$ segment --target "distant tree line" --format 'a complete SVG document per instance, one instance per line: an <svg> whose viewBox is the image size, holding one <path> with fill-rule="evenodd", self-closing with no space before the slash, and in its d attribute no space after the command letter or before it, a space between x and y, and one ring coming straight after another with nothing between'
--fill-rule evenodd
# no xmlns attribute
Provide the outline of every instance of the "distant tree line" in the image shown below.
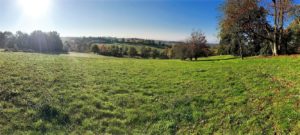
<svg viewBox="0 0 300 135"><path fill-rule="evenodd" d="M192 60L196 60L200 57L205 57L209 56L213 54L210 48L207 44L206 38L204 34L200 31L194 31L191 35L191 37L184 43L177 44L170 47L166 47L165 49L159 49L161 50L150 48L152 47L146 47L144 46L140 47L132 46L128 47L128 46L106 45L94 45L91 47L91 51L97 54L101 55L118 57L122 57L126 56L131 57L150 58L171 59L180 59L185 60L187 59Z"/></svg>
<svg viewBox="0 0 300 135"><path fill-rule="evenodd" d="M138 47L132 46L126 46L108 45L94 45L90 48L92 52L100 55L118 57L134 57L147 58L151 58L155 59L160 57L160 52L158 49L154 49L150 47L141 46L139 50Z"/></svg>
<svg viewBox="0 0 300 135"><path fill-rule="evenodd" d="M95 41L95 39L93 38L88 38L84 37L82 38L71 38L64 41L64 42L65 49L66 47L68 51L76 52L80 52L85 53L90 52L90 47L91 49L92 44L97 43L100 41Z"/></svg>
<svg viewBox="0 0 300 135"><path fill-rule="evenodd" d="M221 7L222 17L220 21L220 31L219 35L220 39L220 45L218 48L218 54L226 54L239 55L243 58L244 56L263 55L271 55L290 54L299 53L300 41L299 43L300 35L300 10L300 6L295 4L292 0L263 0L265 1L257 0L225 0Z"/></svg>
<svg viewBox="0 0 300 135"><path fill-rule="evenodd" d="M119 57L151 58L156 59L156 58L165 59L169 59L196 60L200 57L206 57L212 55L211 48L207 44L206 38L204 34L200 31L194 31L186 42L176 42L176 44L166 46L165 48L150 47L145 45L122 45L124 44L117 45L105 44L101 45L93 43L96 38L80 38L67 39L77 45L70 44L70 42L66 42L63 44L62 40L57 32L49 32L35 31L29 34L18 31L14 34L10 32L0 32L0 48L3 48L8 51L40 52L43 53L59 53L71 51L80 52L93 52L100 55ZM122 41L122 38L120 42L143 42L143 44L154 44L155 41L136 39L130 39L133 41ZM97 39L107 40L111 38L97 38ZM96 41L101 42L103 41Z"/></svg>
<svg viewBox="0 0 300 135"><path fill-rule="evenodd" d="M118 39L117 42L118 43L124 43L136 45L141 45L148 46L152 47L161 48L161 49L171 45L173 43L171 42L164 41L150 40L145 39L131 38L120 38L122 39Z"/></svg>
<svg viewBox="0 0 300 135"><path fill-rule="evenodd" d="M67 38L62 38L64 42L64 44L70 51L81 52L89 52L93 44L125 44L137 46L147 46L149 47L163 49L179 43L180 42L164 41L156 40L152 40L133 38L124 38L104 37L68 37L70 38L65 37Z"/></svg>
<svg viewBox="0 0 300 135"><path fill-rule="evenodd" d="M22 51L31 52L52 53L59 53L64 52L63 48L63 44L61 39L58 33L54 31L53 32L49 32L35 31L30 34L24 33L20 31L19 31L14 34L10 32L0 32L0 48L2 48L8 51Z"/></svg>

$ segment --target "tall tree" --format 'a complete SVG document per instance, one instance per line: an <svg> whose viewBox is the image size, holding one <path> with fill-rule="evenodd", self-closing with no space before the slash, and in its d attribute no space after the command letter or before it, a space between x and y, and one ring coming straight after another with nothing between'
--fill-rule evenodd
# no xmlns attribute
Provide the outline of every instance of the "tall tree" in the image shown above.
<svg viewBox="0 0 300 135"><path fill-rule="evenodd" d="M47 40L48 50L46 50L50 52L54 52L58 53L63 51L63 44L61 39L58 33L54 31L52 32L48 32L46 36L47 36Z"/></svg>
<svg viewBox="0 0 300 135"><path fill-rule="evenodd" d="M209 47L205 44L207 43L206 36L200 31L193 31L191 34L191 35L187 42L188 51L190 60L192 60L194 58L196 61L198 57L204 56L208 56Z"/></svg>
<svg viewBox="0 0 300 135"><path fill-rule="evenodd" d="M5 34L4 33L0 31L0 48L4 48L5 44Z"/></svg>
<svg viewBox="0 0 300 135"><path fill-rule="evenodd" d="M287 53L289 35L288 35L286 27L287 23L292 14L298 13L300 12L295 12L298 8L292 0L226 0L224 5L222 7L223 17L220 24L221 31L220 33L221 41L224 43L223 39L229 36L239 38L240 46L245 45L255 45L256 47L250 47L257 51L257 47L260 47L262 51L269 46L273 55L277 55L280 53ZM267 18L272 20L267 22ZM242 48L250 48L248 47L239 47Z"/></svg>
<svg viewBox="0 0 300 135"><path fill-rule="evenodd" d="M11 32L6 31L5 33L4 31L4 38L5 44L4 42L4 47L7 48L13 49L16 48L16 44L15 40L16 42L14 34Z"/></svg>
<svg viewBox="0 0 300 135"><path fill-rule="evenodd" d="M293 12L293 9L298 7L294 4L293 0L274 0L268 1L270 0L266 1L262 1L263 4L262 4L267 10L268 8L268 15L273 18L273 31L269 31L271 34L272 32L273 38L272 51L273 55L278 55L280 51L282 53L287 53L287 43L285 39L286 34L285 33L286 29L285 26L289 21L290 16Z"/></svg>
<svg viewBox="0 0 300 135"><path fill-rule="evenodd" d="M221 19L220 26L220 32L219 37L220 35L221 40L220 44L229 44L234 47L238 43L239 53L243 59L243 57L245 52L250 52L248 51L244 51L245 48L254 48L249 46L253 45L257 47L261 46L259 42L252 42L258 40L267 40L272 41L272 39L266 31L271 28L266 19L266 10L262 7L259 6L259 1L255 0L226 0L224 4L223 4L221 8L223 15ZM258 50L261 48L257 48Z"/></svg>
<svg viewBox="0 0 300 135"><path fill-rule="evenodd" d="M47 36L44 32L40 31L35 31L31 33L30 36L30 43L32 47L33 50L37 52L46 52L46 50L48 50L47 40Z"/></svg>
<svg viewBox="0 0 300 135"><path fill-rule="evenodd" d="M16 39L16 43L19 49L24 50L26 50L30 48L29 41L29 35L20 31L18 31L18 33L17 31L15 35Z"/></svg>

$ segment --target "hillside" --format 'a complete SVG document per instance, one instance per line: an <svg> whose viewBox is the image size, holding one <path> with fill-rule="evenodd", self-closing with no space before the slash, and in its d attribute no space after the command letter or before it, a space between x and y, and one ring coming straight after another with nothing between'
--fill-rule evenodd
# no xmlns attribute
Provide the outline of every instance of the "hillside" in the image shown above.
<svg viewBox="0 0 300 135"><path fill-rule="evenodd" d="M53 55L22 53L10 53L0 52L0 134L43 134L47 133L60 134L66 133L81 134L99 134L103 133L118 134L206 134L214 133L225 134L273 134L277 133L286 134L295 134L300 132L300 111L299 107L300 101L299 97L300 79L300 57L290 57L260 58L256 57L243 60L228 56L219 56L202 59L195 62L175 60L145 60L105 57L99 56L87 57L59 55Z"/></svg>
<svg viewBox="0 0 300 135"><path fill-rule="evenodd" d="M172 41L152 40L148 39L130 38L124 38L106 37L61 37L62 41L63 42L65 47L69 49L71 51L82 52L86 52L90 51L90 47L94 44L116 45L121 46L133 46L139 48L143 46L159 49L163 49L169 47L173 45L180 44L181 42L176 41Z"/></svg>

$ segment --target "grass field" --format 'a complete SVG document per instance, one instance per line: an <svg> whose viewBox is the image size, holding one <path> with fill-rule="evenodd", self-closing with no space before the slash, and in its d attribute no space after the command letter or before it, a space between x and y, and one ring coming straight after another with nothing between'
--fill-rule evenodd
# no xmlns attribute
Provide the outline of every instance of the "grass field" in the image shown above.
<svg viewBox="0 0 300 135"><path fill-rule="evenodd" d="M163 134L247 134L271 134L278 133L285 134L289 133L293 134L300 133L300 57L250 58L243 60L228 56L220 56L207 58L194 62L175 60L145 60L99 57L82 57L21 53L10 53L0 52L0 134L66 134L152 134L156 135Z"/></svg>

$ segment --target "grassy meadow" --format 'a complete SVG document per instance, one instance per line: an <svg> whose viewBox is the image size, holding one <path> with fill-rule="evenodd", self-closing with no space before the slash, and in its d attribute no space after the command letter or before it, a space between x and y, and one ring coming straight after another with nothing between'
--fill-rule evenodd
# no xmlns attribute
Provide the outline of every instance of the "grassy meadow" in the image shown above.
<svg viewBox="0 0 300 135"><path fill-rule="evenodd" d="M300 57L285 56L270 58L251 57L243 60L230 56L218 56L201 59L195 62L175 60L153 60L117 58L98 56L54 55L23 53L12 53L0 52L0 134L129 134L219 134L273 134L277 133L286 134L293 134L300 133Z"/></svg>

